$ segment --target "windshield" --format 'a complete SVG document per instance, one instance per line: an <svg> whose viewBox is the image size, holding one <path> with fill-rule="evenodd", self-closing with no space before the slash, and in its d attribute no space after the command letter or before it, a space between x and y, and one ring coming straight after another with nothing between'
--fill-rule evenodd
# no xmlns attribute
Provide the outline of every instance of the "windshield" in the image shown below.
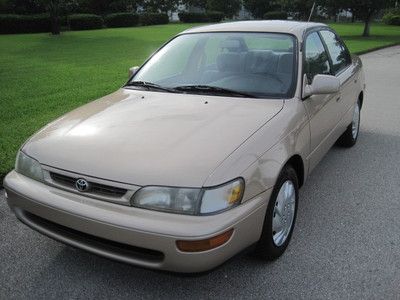
<svg viewBox="0 0 400 300"><path fill-rule="evenodd" d="M142 82L155 84L163 88L190 93L201 93L205 91L210 94L225 90L240 95L264 98L286 98L291 92L295 75L295 40L293 36L287 34L267 33L257 33L220 32L210 33L183 34L173 39L156 53L138 72L129 83Z"/></svg>

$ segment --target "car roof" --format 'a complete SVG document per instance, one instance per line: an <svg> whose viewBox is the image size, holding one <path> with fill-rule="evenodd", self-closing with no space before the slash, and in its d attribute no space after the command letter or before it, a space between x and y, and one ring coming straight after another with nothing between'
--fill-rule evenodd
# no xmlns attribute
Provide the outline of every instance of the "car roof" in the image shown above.
<svg viewBox="0 0 400 300"><path fill-rule="evenodd" d="M221 23L210 25L195 27L187 30L181 33L191 33L214 32L225 32L229 31L242 32L268 32L285 33L289 33L294 35L301 39L305 31L311 28L318 27L329 27L325 24L321 23L310 22L290 21L268 20L263 20L261 21L239 21L233 22Z"/></svg>

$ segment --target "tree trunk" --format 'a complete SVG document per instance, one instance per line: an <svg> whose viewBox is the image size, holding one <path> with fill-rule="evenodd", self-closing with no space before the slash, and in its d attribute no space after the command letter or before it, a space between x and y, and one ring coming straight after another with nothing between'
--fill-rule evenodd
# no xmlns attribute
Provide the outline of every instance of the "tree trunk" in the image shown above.
<svg viewBox="0 0 400 300"><path fill-rule="evenodd" d="M60 33L60 24L58 15L52 15L51 18L51 31L52 35L59 35Z"/></svg>
<svg viewBox="0 0 400 300"><path fill-rule="evenodd" d="M364 23L364 30L362 36L365 37L369 37L370 35L370 30L371 16L372 18L371 14L368 14L365 20L364 21L365 25Z"/></svg>
<svg viewBox="0 0 400 300"><path fill-rule="evenodd" d="M49 10L51 22L51 31L52 35L59 35L60 33L60 29L59 10L59 1L51 1L49 5Z"/></svg>
<svg viewBox="0 0 400 300"><path fill-rule="evenodd" d="M355 21L355 16L356 18L354 10L351 10L352 17L351 18L351 22L354 23Z"/></svg>

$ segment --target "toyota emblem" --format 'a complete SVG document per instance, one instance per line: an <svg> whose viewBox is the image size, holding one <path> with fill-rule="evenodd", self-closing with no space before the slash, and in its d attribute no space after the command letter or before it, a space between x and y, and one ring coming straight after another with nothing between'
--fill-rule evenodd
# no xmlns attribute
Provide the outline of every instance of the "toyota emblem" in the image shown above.
<svg viewBox="0 0 400 300"><path fill-rule="evenodd" d="M90 186L88 182L84 179L80 178L81 179L77 179L75 183L75 186L78 191L83 192L88 191Z"/></svg>

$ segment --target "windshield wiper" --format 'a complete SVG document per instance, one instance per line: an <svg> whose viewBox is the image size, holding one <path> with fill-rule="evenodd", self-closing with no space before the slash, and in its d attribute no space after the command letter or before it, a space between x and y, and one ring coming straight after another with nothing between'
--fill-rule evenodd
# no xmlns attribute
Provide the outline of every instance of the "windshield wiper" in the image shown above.
<svg viewBox="0 0 400 300"><path fill-rule="evenodd" d="M159 90L169 92L178 92L175 90L170 88L164 87L155 83L144 81L131 81L133 82L129 82L124 86L133 86L146 88L149 90Z"/></svg>
<svg viewBox="0 0 400 300"><path fill-rule="evenodd" d="M227 95L239 97L258 98L254 95L238 91L228 89L220 87L204 85L185 85L183 86L178 86L173 88L174 90L186 92L199 92L201 93Z"/></svg>

